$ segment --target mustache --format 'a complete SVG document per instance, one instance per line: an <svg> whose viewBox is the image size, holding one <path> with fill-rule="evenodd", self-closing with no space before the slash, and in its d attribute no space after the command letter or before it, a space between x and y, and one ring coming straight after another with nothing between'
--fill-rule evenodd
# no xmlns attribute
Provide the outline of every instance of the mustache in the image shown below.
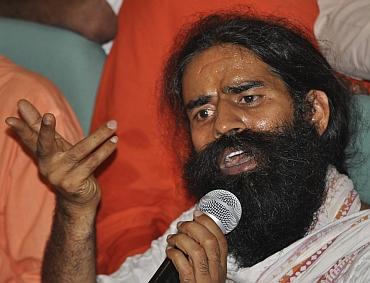
<svg viewBox="0 0 370 283"><path fill-rule="evenodd" d="M202 150L197 152L193 149L184 165L182 175L187 187L195 197L202 197L199 188L195 189L193 180L203 180L205 175L211 177L209 185L204 184L205 188L211 186L211 184L224 177L226 182L232 184L240 181L239 177L244 177L249 178L253 172L265 172L265 174L272 174L282 166L286 166L287 162L294 164L294 168L300 168L302 173L311 159L317 159L321 160L326 158L326 153L320 150L322 146L320 137L315 127L311 124L303 120L299 120L292 125L286 124L281 126L273 131L267 132L254 131L250 129L226 134L209 144ZM257 165L254 170L233 175L225 175L221 172L220 165L221 158L225 158L225 151L230 149L238 151L241 150L245 154L252 156L256 161Z"/></svg>
<svg viewBox="0 0 370 283"><path fill-rule="evenodd" d="M203 149L199 152L196 152L193 148L191 155L192 157L197 156L198 162L202 162L204 166L209 165L218 167L218 163L226 149L240 150L247 154L263 160L267 151L272 157L275 153L270 151L271 147L274 143L274 147L276 147L276 141L280 140L284 140L292 138L296 138L296 131L294 131L292 126L288 125L284 125L272 131L268 132L255 131L250 129L245 129L239 132L226 133L216 140L210 143ZM283 148L280 150L287 150Z"/></svg>

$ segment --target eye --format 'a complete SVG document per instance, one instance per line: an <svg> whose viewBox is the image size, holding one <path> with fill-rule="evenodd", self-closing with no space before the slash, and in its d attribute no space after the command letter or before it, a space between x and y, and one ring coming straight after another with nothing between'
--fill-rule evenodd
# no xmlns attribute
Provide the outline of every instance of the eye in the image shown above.
<svg viewBox="0 0 370 283"><path fill-rule="evenodd" d="M239 100L239 103L242 104L253 106L257 104L261 101L262 97L261 95L244 95L246 96L242 96Z"/></svg>
<svg viewBox="0 0 370 283"><path fill-rule="evenodd" d="M194 119L199 120L197 121L202 121L207 119L208 118L213 115L214 111L211 109L205 108L207 109L202 109L195 114Z"/></svg>

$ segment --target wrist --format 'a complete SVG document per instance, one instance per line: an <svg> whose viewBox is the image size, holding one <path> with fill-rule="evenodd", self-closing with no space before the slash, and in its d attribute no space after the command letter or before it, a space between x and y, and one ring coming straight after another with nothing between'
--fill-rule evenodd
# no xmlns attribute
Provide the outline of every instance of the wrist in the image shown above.
<svg viewBox="0 0 370 283"><path fill-rule="evenodd" d="M90 219L94 219L96 215L97 209L97 205L93 204L85 204L71 201L62 197L57 195L56 198L56 212L57 212L62 216L69 222L76 221L82 217L86 217Z"/></svg>
<svg viewBox="0 0 370 283"><path fill-rule="evenodd" d="M61 228L65 233L65 237L72 239L75 241L86 241L90 239L95 237L95 226L96 210L85 208L68 203L63 200L57 200L55 210L54 219L54 223L59 230L59 232Z"/></svg>
<svg viewBox="0 0 370 283"><path fill-rule="evenodd" d="M97 209L100 201L101 195L100 188L95 178L89 178L81 185L77 185L73 184L67 187L55 187L56 201L56 205L65 211L67 217L70 213L72 217L75 213L79 214L87 215L90 214L96 214Z"/></svg>

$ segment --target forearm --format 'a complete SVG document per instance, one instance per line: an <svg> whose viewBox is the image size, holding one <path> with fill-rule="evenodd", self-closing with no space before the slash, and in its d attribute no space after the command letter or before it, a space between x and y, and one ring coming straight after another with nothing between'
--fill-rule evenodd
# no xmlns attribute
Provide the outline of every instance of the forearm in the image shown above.
<svg viewBox="0 0 370 283"><path fill-rule="evenodd" d="M0 16L16 18L27 20L60 27L67 28L84 36L91 40L102 43L111 40L115 35L117 27L117 18L112 10L106 0L66 0L62 1L58 0L0 0Z"/></svg>
<svg viewBox="0 0 370 283"><path fill-rule="evenodd" d="M41 12L41 1L36 0L32 1L21 0L17 1L9 0L1 0L0 3L0 14L1 16L10 17L21 18L29 20L36 19Z"/></svg>
<svg viewBox="0 0 370 283"><path fill-rule="evenodd" d="M67 207L60 201L58 201L55 212L51 234L46 247L43 263L42 272L42 282L46 283L73 282L96 282L95 261L95 212L88 212L81 210L76 212Z"/></svg>
<svg viewBox="0 0 370 283"><path fill-rule="evenodd" d="M0 0L0 15L2 16L22 19L27 20L40 22L48 24L57 25L61 23L63 18L66 14L66 11L71 8L75 8L78 1L74 0L61 1L53 0L16 0L18 1L10 0ZM81 0L82 3L87 1L85 0Z"/></svg>

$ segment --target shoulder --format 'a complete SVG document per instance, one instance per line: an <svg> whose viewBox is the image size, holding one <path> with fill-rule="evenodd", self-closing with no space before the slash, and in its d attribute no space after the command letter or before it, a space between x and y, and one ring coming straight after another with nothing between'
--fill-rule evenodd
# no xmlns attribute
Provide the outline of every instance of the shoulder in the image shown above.
<svg viewBox="0 0 370 283"><path fill-rule="evenodd" d="M0 56L0 101L1 99L0 112L2 121L7 117L12 116L18 116L17 107L17 102L21 99L25 99L29 101L38 108L41 113L51 112L57 117L57 128L61 134L65 135L72 141L77 141L83 137L82 131L78 121L73 111L64 97L56 85L48 79L32 71L26 69L14 63L5 57Z"/></svg>
<svg viewBox="0 0 370 283"><path fill-rule="evenodd" d="M63 98L57 87L48 79L36 73L17 65L5 57L0 57L0 96L3 103L12 103L20 99L27 99L43 108L43 107L62 103Z"/></svg>

